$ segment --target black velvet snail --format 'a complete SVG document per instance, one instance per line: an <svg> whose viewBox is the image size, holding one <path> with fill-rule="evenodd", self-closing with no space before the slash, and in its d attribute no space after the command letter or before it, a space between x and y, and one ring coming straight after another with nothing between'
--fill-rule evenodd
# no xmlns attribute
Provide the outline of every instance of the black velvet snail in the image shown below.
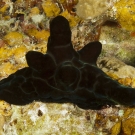
<svg viewBox="0 0 135 135"><path fill-rule="evenodd" d="M135 103L135 89L128 87L122 85L115 81L109 77L95 65L98 57L101 52L102 48L102 44L98 41L92 42L88 44L83 48L80 51L76 52L73 48L71 40L71 32L68 20L61 16L56 16L50 23L50 36L48 40L47 53L43 54L39 52L33 51L29 51L26 55L26 59L29 67L24 68L12 74L8 77L0 81L0 99L12 104L19 105L25 105L34 101L50 102L61 103L72 103L84 109L99 109L106 105L111 105L120 104L129 106L133 106Z"/></svg>

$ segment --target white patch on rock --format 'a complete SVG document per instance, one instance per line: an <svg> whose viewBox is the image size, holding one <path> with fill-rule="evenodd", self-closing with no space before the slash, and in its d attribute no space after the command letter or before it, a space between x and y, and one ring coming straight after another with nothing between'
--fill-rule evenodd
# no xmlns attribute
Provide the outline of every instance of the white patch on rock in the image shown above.
<svg viewBox="0 0 135 135"><path fill-rule="evenodd" d="M60 113L64 116L69 112L65 109L66 110L62 110Z"/></svg>
<svg viewBox="0 0 135 135"><path fill-rule="evenodd" d="M45 104L42 104L40 103L36 105L35 104L34 108L28 111L28 115L30 116L31 122L32 120L35 126L37 120L39 119L38 112L39 110L44 114L48 112L48 110ZM38 106L40 107L37 107Z"/></svg>
<svg viewBox="0 0 135 135"><path fill-rule="evenodd" d="M118 116L122 117L124 114L124 110L119 110L118 115Z"/></svg>
<svg viewBox="0 0 135 135"><path fill-rule="evenodd" d="M39 23L44 19L44 15L40 15L38 14L39 15L34 15L31 17L33 22L37 24L38 23Z"/></svg>
<svg viewBox="0 0 135 135"><path fill-rule="evenodd" d="M15 19L16 18L12 18L9 20L0 20L0 25L1 27L6 26L10 27L10 24L13 23L14 23Z"/></svg>

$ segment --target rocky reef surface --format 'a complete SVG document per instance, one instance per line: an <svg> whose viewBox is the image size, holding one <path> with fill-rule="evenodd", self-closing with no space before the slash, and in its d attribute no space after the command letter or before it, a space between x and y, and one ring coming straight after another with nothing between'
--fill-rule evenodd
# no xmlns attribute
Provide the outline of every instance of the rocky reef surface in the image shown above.
<svg viewBox="0 0 135 135"><path fill-rule="evenodd" d="M17 106L8 104L1 100L1 118L0 116L1 124L1 132L6 135L12 135L10 134L17 135L27 135L31 134L35 135L40 134L68 134L66 135L73 134L78 134L76 135L83 134L89 135L100 134L107 135L109 134L114 135L123 134L130 135L135 132L134 123L135 125L135 116L134 118L135 112L134 107L126 107L118 105L114 106L106 106L100 110L83 110L72 104L62 104L50 103L34 102L28 105L24 106ZM114 79L125 85L135 88L135 68L127 65L115 58L105 58L99 61L100 67ZM110 71L110 65L112 69ZM107 64L103 64L103 62L106 63Z"/></svg>
<svg viewBox="0 0 135 135"><path fill-rule="evenodd" d="M103 45L103 49L100 57L97 63L101 69L115 80L124 85L135 88L135 59L134 52L135 48L134 43L135 37L134 30L135 32L134 23L134 1L132 0L127 1L123 0L115 1L110 1L110 3L104 3L101 5L97 2L89 0L86 5L90 3L90 10L79 16L79 9L82 9L80 0L77 6L77 12L75 12L77 1L75 0L33 0L2 0L0 3L0 69L0 74L1 80L17 70L27 66L25 59L25 54L30 50L35 50L44 53L46 52L46 46L49 35L49 21L54 17L60 14L64 16L69 20L72 31L72 41L76 50L80 49L89 42L99 40ZM118 105L114 106L106 106L100 110L83 110L72 104L55 104L35 102L25 106L17 106L8 104L4 101L0 101L0 135L34 135L43 134L48 135L52 134L71 135L109 135L128 135L135 134L135 111L134 107L126 107ZM103 2L102 0L98 2Z"/></svg>

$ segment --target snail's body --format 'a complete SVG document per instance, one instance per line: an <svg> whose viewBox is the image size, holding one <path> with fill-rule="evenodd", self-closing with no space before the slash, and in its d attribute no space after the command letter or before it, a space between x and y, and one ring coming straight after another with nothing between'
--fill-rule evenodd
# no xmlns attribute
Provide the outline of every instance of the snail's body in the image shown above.
<svg viewBox="0 0 135 135"><path fill-rule="evenodd" d="M96 66L96 61L98 57L101 52L102 46L100 42L93 42L88 44L81 50L77 52L73 49L71 38L71 33L68 21L62 16L59 16L52 20L50 27L50 36L48 42L47 48L47 52L45 55L39 52L30 51L26 55L26 59L29 67L19 70L7 78L3 79L0 83L0 98L12 104L20 105L24 105L30 103L35 100L45 102L52 102L63 103L68 102L73 103L84 109L99 109L103 106L108 104L111 105L117 104L130 105L135 105L135 89L123 86L118 83L110 78Z"/></svg>

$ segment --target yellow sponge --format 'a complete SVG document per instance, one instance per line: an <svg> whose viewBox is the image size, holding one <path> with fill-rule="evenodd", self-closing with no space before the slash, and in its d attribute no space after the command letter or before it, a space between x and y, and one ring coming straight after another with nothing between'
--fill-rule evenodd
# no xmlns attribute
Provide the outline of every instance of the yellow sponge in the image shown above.
<svg viewBox="0 0 135 135"><path fill-rule="evenodd" d="M12 46L16 45L20 45L23 41L23 35L21 33L17 32L13 31L15 32L9 32L6 36L5 34L4 39L8 44L8 45Z"/></svg>
<svg viewBox="0 0 135 135"><path fill-rule="evenodd" d="M121 26L127 30L131 31L135 31L135 24L134 26L135 22L135 5L134 0L120 0L120 1L116 3L114 7L116 8L116 17Z"/></svg>
<svg viewBox="0 0 135 135"><path fill-rule="evenodd" d="M45 1L42 5L44 11L47 17L53 17L57 16L60 12L60 8L51 0L46 0L48 1Z"/></svg>
<svg viewBox="0 0 135 135"><path fill-rule="evenodd" d="M71 15L66 9L65 11L60 14L63 16L69 21L70 27L73 27L77 25L80 20L80 18L76 16Z"/></svg>
<svg viewBox="0 0 135 135"><path fill-rule="evenodd" d="M29 36L34 37L40 42L43 41L47 41L50 34L50 32L45 30L38 31L37 29L29 29L27 32Z"/></svg>

